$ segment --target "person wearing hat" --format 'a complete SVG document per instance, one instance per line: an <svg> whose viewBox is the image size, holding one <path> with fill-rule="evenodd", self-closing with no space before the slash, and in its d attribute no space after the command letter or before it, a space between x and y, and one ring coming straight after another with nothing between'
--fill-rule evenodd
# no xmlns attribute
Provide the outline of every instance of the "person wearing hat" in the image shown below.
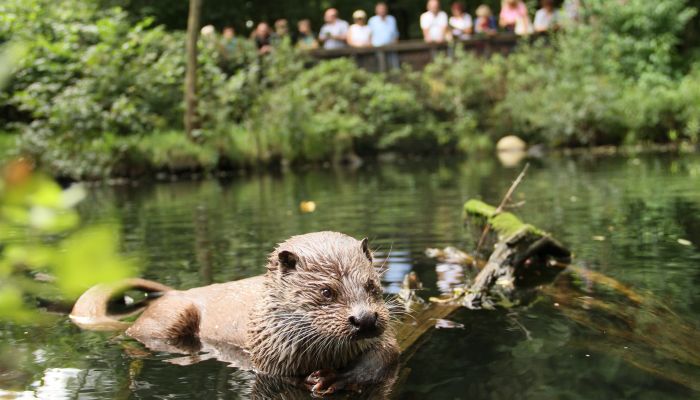
<svg viewBox="0 0 700 400"><path fill-rule="evenodd" d="M353 47L371 47L371 29L367 24L367 14L362 10L356 10L352 15L354 23L349 28L347 36L347 43Z"/></svg>

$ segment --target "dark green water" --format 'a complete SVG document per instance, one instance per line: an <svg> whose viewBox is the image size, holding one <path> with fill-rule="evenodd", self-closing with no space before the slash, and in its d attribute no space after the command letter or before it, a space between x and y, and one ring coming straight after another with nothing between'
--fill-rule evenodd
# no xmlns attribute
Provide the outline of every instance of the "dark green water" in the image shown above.
<svg viewBox="0 0 700 400"><path fill-rule="evenodd" d="M427 287L422 296L439 294L435 262L423 255L427 247L457 246L471 250L476 239L462 227L461 205L474 196L496 204L519 170L502 168L495 160L434 163L421 162L364 167L355 172L326 170L197 182L181 182L93 188L80 210L89 223L114 224L122 233L124 251L139 257L145 267L142 275L181 289L262 274L266 254L280 241L294 234L320 230L338 230L359 238L367 236L380 257L389 255L386 290L393 293L406 272L415 271ZM700 313L700 156L654 156L631 158L560 158L534 163L514 200L525 202L516 212L560 239L575 252L577 264L604 273L669 306L665 317L643 308L627 310L641 320L652 321L657 337L673 336L678 322L697 330ZM676 360L674 349L683 352L684 343L671 343L671 351L655 349L653 344L642 343L634 325L626 326L631 335L622 338L573 320L545 296L530 306L512 311L460 311L451 318L466 325L464 329L433 331L404 368L402 381L395 390L399 399L516 399L699 398L700 361ZM0 333L3 356L13 358L16 367L0 372L0 388L43 398L248 398L251 394L250 375L213 360L183 367L164 362L171 354L145 354L138 345L106 334L81 331L66 320L47 328L5 327ZM313 199L318 207L314 213L299 213L299 202ZM608 318L591 308L591 321Z"/></svg>

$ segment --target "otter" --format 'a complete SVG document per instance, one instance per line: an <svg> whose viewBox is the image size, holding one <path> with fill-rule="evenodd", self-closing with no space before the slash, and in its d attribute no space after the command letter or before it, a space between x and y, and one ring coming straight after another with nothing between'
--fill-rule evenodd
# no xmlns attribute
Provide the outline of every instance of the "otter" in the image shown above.
<svg viewBox="0 0 700 400"><path fill-rule="evenodd" d="M250 362L258 373L288 377L300 377L314 393L327 394L343 389L358 389L366 385L380 382L393 371L398 361L399 349L390 324L389 308L384 300L378 273L373 266L373 258L366 239L359 241L345 234L327 231L294 236L278 245L269 256L266 274L241 280L180 291L142 279L124 284L119 288L94 288L87 291L74 306L70 318L78 325L89 327L91 321L106 321L107 299L129 284L143 290L153 289L164 294L148 304L143 312L126 331L127 335L145 344L161 342L174 347L193 346L197 350L200 343L224 343L236 346L248 353Z"/></svg>

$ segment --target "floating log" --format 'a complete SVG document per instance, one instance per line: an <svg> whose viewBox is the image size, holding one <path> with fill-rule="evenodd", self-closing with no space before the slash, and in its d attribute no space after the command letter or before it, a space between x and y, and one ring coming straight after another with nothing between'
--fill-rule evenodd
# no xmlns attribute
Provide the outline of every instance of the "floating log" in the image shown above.
<svg viewBox="0 0 700 400"><path fill-rule="evenodd" d="M499 240L485 267L481 270L470 287L466 288L462 303L468 309L495 308L494 298L505 300L512 304L516 287L531 287L553 279L562 269L560 265L570 262L571 252L544 231L523 222L510 212L500 212L496 208L478 200L469 200L464 207L467 220L476 221L486 229L491 226L498 236Z"/></svg>
<svg viewBox="0 0 700 400"><path fill-rule="evenodd" d="M496 212L496 208L475 200L465 203L466 218L477 225L489 224L498 238L493 252L471 285L467 284L464 291L447 300L449 305L438 304L433 311L423 310L418 318L433 318L430 312L443 314L457 303L473 309L495 307L500 302L512 307L523 292L531 290L550 299L552 305L568 319L589 330L593 336L600 335L599 339L585 340L574 344L586 349L614 355L631 365L652 375L700 392L700 337L697 324L680 317L661 301L649 294L643 294L609 276L570 263L570 252L545 232L529 224L525 224L512 213ZM478 258L455 249L449 251L431 250L427 253L439 259L462 264L466 269L478 263ZM528 277L537 279L528 282Z"/></svg>

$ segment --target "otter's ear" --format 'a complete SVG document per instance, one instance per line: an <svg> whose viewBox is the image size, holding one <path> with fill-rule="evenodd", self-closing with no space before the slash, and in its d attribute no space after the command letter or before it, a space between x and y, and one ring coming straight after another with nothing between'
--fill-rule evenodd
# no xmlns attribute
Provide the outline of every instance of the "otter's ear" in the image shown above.
<svg viewBox="0 0 700 400"><path fill-rule="evenodd" d="M363 238L361 242L361 248L363 252L366 256L370 262L373 262L373 258L372 253L369 248L368 245L368 240L367 238Z"/></svg>
<svg viewBox="0 0 700 400"><path fill-rule="evenodd" d="M297 266L299 260L296 254L285 250L278 253L279 266L280 272L284 274L295 270Z"/></svg>

